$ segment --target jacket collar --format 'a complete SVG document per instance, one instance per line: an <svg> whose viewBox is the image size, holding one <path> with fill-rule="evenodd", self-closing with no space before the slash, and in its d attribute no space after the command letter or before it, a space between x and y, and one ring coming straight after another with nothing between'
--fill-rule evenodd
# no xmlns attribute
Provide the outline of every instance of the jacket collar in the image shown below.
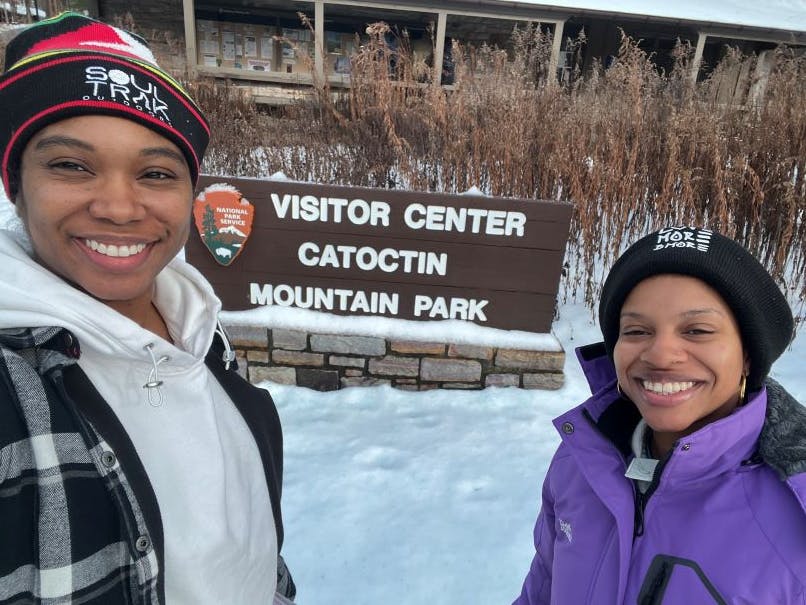
<svg viewBox="0 0 806 605"><path fill-rule="evenodd" d="M35 327L33 328L0 328L0 348L6 349L26 357L31 365L36 367L38 372L43 375L56 368L64 367L74 364L80 355L80 350L77 342L70 332L60 327Z"/></svg>
<svg viewBox="0 0 806 605"><path fill-rule="evenodd" d="M616 378L615 369L611 360L607 354L604 342L600 342L579 347L575 351L577 357L592 393L595 393L612 383Z"/></svg>
<svg viewBox="0 0 806 605"><path fill-rule="evenodd" d="M765 422L759 442L759 452L762 458L784 479L798 475L804 475L803 480L806 487L806 408L798 402L777 382L768 378L766 384L768 403Z"/></svg>

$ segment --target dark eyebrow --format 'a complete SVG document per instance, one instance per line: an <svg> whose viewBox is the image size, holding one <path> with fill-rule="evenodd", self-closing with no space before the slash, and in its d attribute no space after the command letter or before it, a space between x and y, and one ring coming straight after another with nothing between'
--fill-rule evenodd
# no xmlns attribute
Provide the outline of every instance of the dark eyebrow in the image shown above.
<svg viewBox="0 0 806 605"><path fill-rule="evenodd" d="M52 135L54 136L45 137L36 142L35 149L41 150L57 146L64 146L76 148L88 151L95 151L95 148L90 144L79 139L62 135ZM168 147L149 147L141 150L140 155L144 157L166 157L183 163L186 162L185 157L180 153Z"/></svg>
<svg viewBox="0 0 806 605"><path fill-rule="evenodd" d="M151 147L149 148L145 148L140 151L140 155L144 157L166 157L185 164L187 161L184 156L179 152L167 147Z"/></svg>
<svg viewBox="0 0 806 605"><path fill-rule="evenodd" d="M706 308L694 309L688 310L680 314L683 317L694 317L709 314L717 314L723 316L725 315L720 309L708 307ZM637 312L630 312L629 311L621 313L621 318L626 318L643 319L646 317L642 314Z"/></svg>
<svg viewBox="0 0 806 605"><path fill-rule="evenodd" d="M716 314L724 317L724 312L716 308L706 307L708 308L695 309L687 311L682 314L684 316L689 317L707 314Z"/></svg>
<svg viewBox="0 0 806 605"><path fill-rule="evenodd" d="M47 149L48 147L59 146L65 146L78 148L89 151L93 151L95 147L81 140L66 136L60 135L53 135L41 139L36 143L35 148L37 150Z"/></svg>

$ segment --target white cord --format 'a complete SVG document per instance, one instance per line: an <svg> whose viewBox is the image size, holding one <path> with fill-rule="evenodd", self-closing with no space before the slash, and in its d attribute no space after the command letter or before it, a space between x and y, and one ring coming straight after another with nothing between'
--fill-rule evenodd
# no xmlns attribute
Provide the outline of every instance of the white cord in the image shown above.
<svg viewBox="0 0 806 605"><path fill-rule="evenodd" d="M225 369L229 370L231 363L235 360L236 356L235 352L232 350L225 332L221 323L217 320L217 326L215 331L221 338L225 347L225 351L222 357L225 364Z"/></svg>
<svg viewBox="0 0 806 605"><path fill-rule="evenodd" d="M149 374L147 382L142 387L148 390L149 402L153 407L158 407L162 405L163 401L163 395L160 386L164 383L159 377L159 365L169 360L169 356L163 356L157 359L153 351L153 343L149 343L143 347L148 353L152 362L152 368Z"/></svg>

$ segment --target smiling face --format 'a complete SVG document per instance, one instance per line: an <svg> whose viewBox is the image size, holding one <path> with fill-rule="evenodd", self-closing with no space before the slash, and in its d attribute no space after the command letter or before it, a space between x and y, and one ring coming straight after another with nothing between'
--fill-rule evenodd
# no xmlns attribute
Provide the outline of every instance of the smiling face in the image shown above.
<svg viewBox="0 0 806 605"><path fill-rule="evenodd" d="M656 446L663 455L678 438L731 413L738 404L741 375L749 369L735 317L728 306L715 290L699 279L680 275L658 275L640 282L630 293L621 310L619 337L614 348L614 360L620 386L654 432Z"/></svg>
<svg viewBox="0 0 806 605"><path fill-rule="evenodd" d="M155 277L180 250L188 237L192 197L192 183L187 163L178 148L167 139L130 120L105 116L83 116L57 122L39 131L26 146L21 158L21 186L15 201L21 218L29 233L38 262L79 288L130 317L150 308Z"/></svg>

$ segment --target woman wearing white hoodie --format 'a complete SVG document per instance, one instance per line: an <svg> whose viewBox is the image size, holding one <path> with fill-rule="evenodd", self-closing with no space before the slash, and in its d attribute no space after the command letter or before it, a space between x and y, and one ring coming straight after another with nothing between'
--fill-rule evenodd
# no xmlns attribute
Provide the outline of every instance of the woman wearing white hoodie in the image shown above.
<svg viewBox="0 0 806 605"><path fill-rule="evenodd" d="M283 537L280 510L282 471L282 437L278 414L267 392L251 386L235 372L234 357L216 319L221 304L202 275L177 257L188 236L194 185L210 132L204 117L179 84L157 66L143 39L71 12L24 29L6 48L6 71L0 78L0 147L3 185L24 226L24 233L0 232L0 602L165 603L271 603L293 598L295 589L279 552Z"/></svg>

